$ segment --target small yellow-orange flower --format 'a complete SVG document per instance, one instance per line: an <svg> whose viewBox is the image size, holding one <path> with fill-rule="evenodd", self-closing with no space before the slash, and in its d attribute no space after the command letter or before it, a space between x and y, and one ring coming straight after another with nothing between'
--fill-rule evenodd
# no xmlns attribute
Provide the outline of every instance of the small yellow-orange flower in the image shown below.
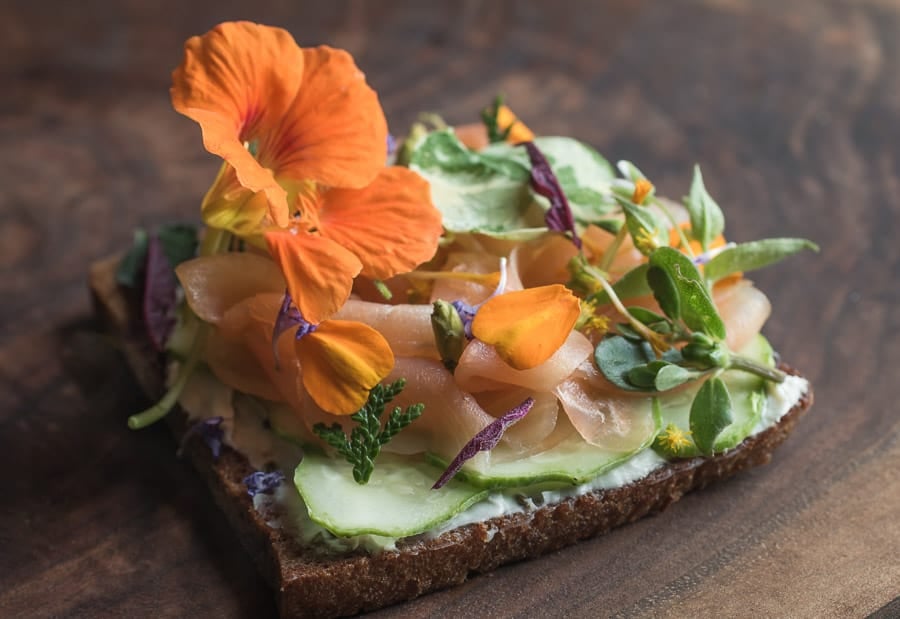
<svg viewBox="0 0 900 619"><path fill-rule="evenodd" d="M500 358L515 369L523 370L535 367L545 362L564 344L580 315L581 309L579 299L562 285L555 284L506 293L491 298L479 308L472 323L472 334L485 343L494 346Z"/></svg>
<svg viewBox="0 0 900 619"><path fill-rule="evenodd" d="M535 137L533 131L522 122L508 106L502 105L498 108L496 117L498 131L505 131L509 129L505 142L512 144L517 144L521 142L533 141ZM489 142L487 129L483 123L472 123L455 127L454 131L458 139L470 149L479 150L488 146Z"/></svg>

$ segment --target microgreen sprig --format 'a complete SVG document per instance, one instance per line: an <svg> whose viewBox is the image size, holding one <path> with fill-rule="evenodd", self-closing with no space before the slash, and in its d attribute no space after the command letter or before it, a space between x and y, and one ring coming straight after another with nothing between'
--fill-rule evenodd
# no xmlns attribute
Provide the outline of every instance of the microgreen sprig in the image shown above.
<svg viewBox="0 0 900 619"><path fill-rule="evenodd" d="M368 482L374 469L374 462L382 447L398 433L422 414L424 407L421 403L407 407L403 412L399 406L394 408L382 429L381 417L387 404L402 391L406 384L406 379L400 379L388 385L376 385L370 392L367 401L359 411L349 417L357 424L348 437L340 425L336 423L329 427L322 423L316 423L312 430L328 444L337 450L353 467L353 477L358 484L362 485Z"/></svg>

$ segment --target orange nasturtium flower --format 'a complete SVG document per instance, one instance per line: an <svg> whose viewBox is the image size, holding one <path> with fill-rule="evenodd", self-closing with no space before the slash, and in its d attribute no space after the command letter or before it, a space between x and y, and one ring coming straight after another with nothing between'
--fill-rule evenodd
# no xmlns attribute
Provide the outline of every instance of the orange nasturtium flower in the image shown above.
<svg viewBox="0 0 900 619"><path fill-rule="evenodd" d="M171 93L175 109L200 123L206 148L226 161L203 202L202 212L207 225L228 230L267 247L284 272L288 291L304 320L317 325L331 315L348 299L354 278L360 273L380 280L410 270L433 256L441 231L440 214L431 204L428 183L406 168L385 168L387 125L376 95L346 52L325 47L301 50L285 30L244 22L221 24L205 35L187 40L184 63L174 72Z"/></svg>
<svg viewBox="0 0 900 619"><path fill-rule="evenodd" d="M383 169L371 184L360 190L320 188L302 200L302 214L292 219L288 228L273 228L264 233L267 246L285 275L288 290L304 319L316 324L336 312L350 295L353 277L360 273L373 279L385 279L411 270L431 258L436 250L442 229L440 212L431 204L429 184L411 170L397 166Z"/></svg>
<svg viewBox="0 0 900 619"><path fill-rule="evenodd" d="M362 188L372 181L385 162L387 125L375 92L371 89L347 52L326 47L301 49L286 30L245 22L226 22L202 36L191 37L185 44L184 62L174 71L170 94L175 109L200 124L205 148L226 161L201 207L207 224L243 235L255 232L261 225L286 226L293 212L295 198L313 183L336 187Z"/></svg>
<svg viewBox="0 0 900 619"><path fill-rule="evenodd" d="M276 330L278 320L284 313L285 281L275 264L268 258L249 252L235 252L198 258L181 264L176 270L188 303L196 315L213 326L205 348L204 360L220 380L237 390L271 400L285 402L301 412L304 391L325 411L338 415L353 414L365 403L370 389L380 382L393 369L394 359L391 349L381 334L367 325L352 321L326 320L317 325L306 324L302 332L289 329ZM276 366L272 347L276 347L279 362ZM284 330L290 330L292 337L288 337Z"/></svg>
<svg viewBox="0 0 900 619"><path fill-rule="evenodd" d="M522 370L535 367L547 361L565 342L581 314L580 300L561 284L554 284L500 294L489 299L479 308L472 322L471 329L474 336L485 343L493 346L502 360L515 369Z"/></svg>

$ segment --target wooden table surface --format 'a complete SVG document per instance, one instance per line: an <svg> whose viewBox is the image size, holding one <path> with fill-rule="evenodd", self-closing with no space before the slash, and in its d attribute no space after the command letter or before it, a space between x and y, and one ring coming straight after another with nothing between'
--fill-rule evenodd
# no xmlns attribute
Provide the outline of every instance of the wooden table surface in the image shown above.
<svg viewBox="0 0 900 619"><path fill-rule="evenodd" d="M900 1L754 0L564 2L458 1L362 1L217 3L197 0L46 2L7 0L0 9L0 487L0 616L267 617L276 611L269 593L188 464L175 458L175 447L164 427L131 433L124 419L145 404L115 351L94 329L86 283L88 263L126 247L135 226L198 218L198 203L218 164L202 148L197 127L171 110L167 88L184 40L226 19L245 18L285 27L304 45L327 43L349 49L378 91L393 131L402 134L421 110L439 111L451 123L470 121L498 90L538 133L579 136L610 158L634 160L671 197L686 194L693 162L701 163L710 190L725 210L732 240L778 235L811 237L823 248L753 276L776 308L764 331L788 360L816 385L816 405L769 465L687 497L662 514L538 560L509 567L376 616L860 617L900 615L900 120Z"/></svg>

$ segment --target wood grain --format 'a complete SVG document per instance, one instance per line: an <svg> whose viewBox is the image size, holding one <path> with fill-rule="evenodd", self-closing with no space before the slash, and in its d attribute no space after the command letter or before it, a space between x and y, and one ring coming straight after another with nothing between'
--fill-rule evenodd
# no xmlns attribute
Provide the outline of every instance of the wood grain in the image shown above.
<svg viewBox="0 0 900 619"><path fill-rule="evenodd" d="M900 56L900 3L888 0L611 2L409 1L290 3L262 0L241 8L206 1L39 3L13 0L0 6L0 460L6 491L0 503L0 616L266 616L274 613L271 595L232 539L226 524L162 428L131 434L123 419L144 404L114 349L93 329L85 281L88 263L127 246L134 226L196 219L198 202L218 166L203 150L196 127L170 110L167 88L184 39L225 19L246 18L287 27L305 45L328 43L350 49L380 95L394 133L402 133L420 110L440 111L450 122L468 121L499 90L538 133L577 135L611 158L635 160L668 196L686 194L692 163L701 163L708 186L727 212L729 237L740 240L776 235L809 236L823 249L754 276L776 307L765 331L788 361L814 380L818 402L769 466L693 495L656 517L536 561L518 564L376 616L692 616L851 617L896 611L900 594L900 459L897 369L900 365Z"/></svg>

